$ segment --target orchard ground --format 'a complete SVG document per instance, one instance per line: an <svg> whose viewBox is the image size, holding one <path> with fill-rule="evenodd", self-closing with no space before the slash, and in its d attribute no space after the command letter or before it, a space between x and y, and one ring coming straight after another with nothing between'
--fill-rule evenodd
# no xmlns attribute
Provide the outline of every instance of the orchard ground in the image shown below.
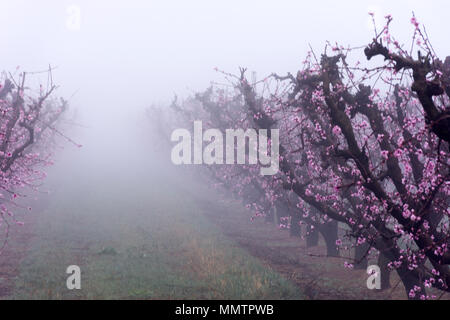
<svg viewBox="0 0 450 320"><path fill-rule="evenodd" d="M250 221L251 214L237 201L208 186L192 182L188 175L183 175L183 169L147 162L151 155L133 148L118 155L106 145L94 145L85 149L69 151L50 172L48 186L53 192L46 199L47 205L19 217L26 222L25 226L14 226L10 236L8 249L0 258L0 299L406 299L403 288L394 274L392 278L393 289L379 292L369 290L366 286L367 275L364 270L348 270L343 267L344 259L311 256L326 253L323 245L308 250L301 239L289 237L289 232L261 219ZM65 269L70 265L78 265L81 269L81 290L67 290ZM71 175L58 174L65 168L71 168Z"/></svg>

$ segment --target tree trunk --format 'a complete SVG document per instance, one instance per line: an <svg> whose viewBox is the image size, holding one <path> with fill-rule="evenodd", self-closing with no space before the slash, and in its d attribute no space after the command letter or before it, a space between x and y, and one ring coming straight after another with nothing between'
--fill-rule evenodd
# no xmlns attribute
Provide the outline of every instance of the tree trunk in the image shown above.
<svg viewBox="0 0 450 320"><path fill-rule="evenodd" d="M354 269L363 270L361 269L366 270L368 266L368 262L367 257L368 251L370 248L369 243L368 245L366 241L364 244L358 245L355 246L355 252L354 257L355 261L354 265Z"/></svg>
<svg viewBox="0 0 450 320"><path fill-rule="evenodd" d="M275 207L270 207L272 208L268 209L266 215L265 220L266 222L275 223Z"/></svg>
<svg viewBox="0 0 450 320"><path fill-rule="evenodd" d="M416 273L409 270L407 266L403 263L400 267L396 269L397 273L399 276L405 288L406 294L409 299L420 299L421 294L426 296L426 292L425 287L419 276ZM394 251L397 250L393 248L391 249L386 249L383 252L383 259L383 263L396 260L396 256L399 253ZM420 291L415 291L413 290L420 287ZM416 294L410 296L411 291ZM381 265L380 270L381 272Z"/></svg>
<svg viewBox="0 0 450 320"><path fill-rule="evenodd" d="M286 223L286 219L289 218L290 214L289 211L285 205L279 202L280 203L275 204L276 216L276 222L277 224Z"/></svg>
<svg viewBox="0 0 450 320"><path fill-rule="evenodd" d="M299 212L295 212L291 217L290 232L290 236L295 237L300 237L301 235L300 216Z"/></svg>
<svg viewBox="0 0 450 320"><path fill-rule="evenodd" d="M317 229L316 228L312 229L313 228L309 225L307 226L306 241L307 248L317 246L319 242L319 234Z"/></svg>
<svg viewBox="0 0 450 320"><path fill-rule="evenodd" d="M319 229L320 233L321 233L325 240L327 251L327 256L332 257L338 257L339 255L339 250L336 244L336 242L338 238L338 222L336 221L331 221L320 226Z"/></svg>
<svg viewBox="0 0 450 320"><path fill-rule="evenodd" d="M381 290L384 290L390 288L390 271L388 267L389 259L384 255L380 252L378 260L378 266L380 267L381 279Z"/></svg>

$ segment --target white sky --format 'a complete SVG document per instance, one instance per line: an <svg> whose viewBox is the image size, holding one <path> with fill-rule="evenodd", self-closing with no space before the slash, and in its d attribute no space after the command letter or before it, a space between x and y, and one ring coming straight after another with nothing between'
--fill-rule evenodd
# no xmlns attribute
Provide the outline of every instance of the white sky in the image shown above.
<svg viewBox="0 0 450 320"><path fill-rule="evenodd" d="M309 42L316 51L321 51L326 40L337 41L344 45L358 46L369 43L373 34L368 25L368 11L375 11L379 18L389 13L394 16L393 33L401 41L409 41L412 30L410 20L413 9L419 21L425 24L434 46L440 56L450 55L450 44L447 33L450 28L449 10L450 6L448 0L412 1L329 1L324 0L304 1L245 1L227 0L145 1L129 0L125 1L101 0L80 1L50 0L0 0L0 69L11 71L19 64L24 71L43 70L50 64L59 67L55 72L55 80L61 87L58 93L67 97L79 89L73 103L92 110L143 108L154 102L168 102L175 92L182 95L206 88L212 80L219 79L214 67L235 73L240 65L256 71L261 76L273 72L284 73L288 71L296 72L308 49ZM69 29L66 24L69 16L67 9L71 4L81 8L81 22L79 30Z"/></svg>

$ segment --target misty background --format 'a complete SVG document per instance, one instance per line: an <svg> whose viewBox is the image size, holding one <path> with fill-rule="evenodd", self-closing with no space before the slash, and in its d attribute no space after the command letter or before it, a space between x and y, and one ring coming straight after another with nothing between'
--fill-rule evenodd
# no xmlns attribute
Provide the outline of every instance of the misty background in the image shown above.
<svg viewBox="0 0 450 320"><path fill-rule="evenodd" d="M309 43L316 52L321 52L327 40L354 47L365 45L371 41L373 30L368 12L374 12L379 27L383 26L385 14L393 14L392 33L401 43L410 41L413 29L410 19L414 10L419 21L425 25L438 56L445 57L450 51L450 46L444 34L448 17L448 1L264 1L198 1L113 1L107 0L85 1L38 1L22 0L14 1L0 0L0 7L0 58L2 70L14 72L19 65L19 71L38 71L48 68L49 64L57 68L53 73L55 83L61 85L56 94L70 100L72 108L76 108L86 125L116 120L123 121L125 115L138 117L145 108L152 104L168 104L175 94L182 96L205 89L213 81L222 81L222 76L214 71L215 67L228 72L236 72L240 66L256 71L259 78L272 73L296 72L309 49ZM70 22L73 6L80 11L80 24L74 27Z"/></svg>

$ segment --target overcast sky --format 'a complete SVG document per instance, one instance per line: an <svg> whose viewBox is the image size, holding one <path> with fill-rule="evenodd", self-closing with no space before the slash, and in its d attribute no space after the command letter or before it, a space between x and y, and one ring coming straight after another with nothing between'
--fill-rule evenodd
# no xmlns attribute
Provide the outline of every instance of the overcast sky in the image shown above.
<svg viewBox="0 0 450 320"><path fill-rule="evenodd" d="M50 64L58 67L54 74L56 82L60 85L59 94L67 97L79 90L72 103L85 108L101 110L108 108L124 110L144 108L152 103L169 101L175 92L182 95L206 88L211 81L219 77L212 68L216 67L231 72L236 72L239 66L245 66L262 76L275 71L279 73L296 72L308 49L308 43L316 50L322 50L326 40L337 41L344 45L358 46L370 42L373 32L368 21L368 11L373 11L381 20L387 13L394 16L393 33L400 41L408 41L412 32L410 20L413 10L420 22L425 24L437 53L442 56L450 54L450 43L447 35L450 25L448 13L450 6L447 0L413 1L322 1L263 1L224 0L186 1L135 1L90 0L86 1L0 0L0 69L11 71L18 65L25 71L45 69ZM81 15L79 26L71 17L77 9Z"/></svg>

